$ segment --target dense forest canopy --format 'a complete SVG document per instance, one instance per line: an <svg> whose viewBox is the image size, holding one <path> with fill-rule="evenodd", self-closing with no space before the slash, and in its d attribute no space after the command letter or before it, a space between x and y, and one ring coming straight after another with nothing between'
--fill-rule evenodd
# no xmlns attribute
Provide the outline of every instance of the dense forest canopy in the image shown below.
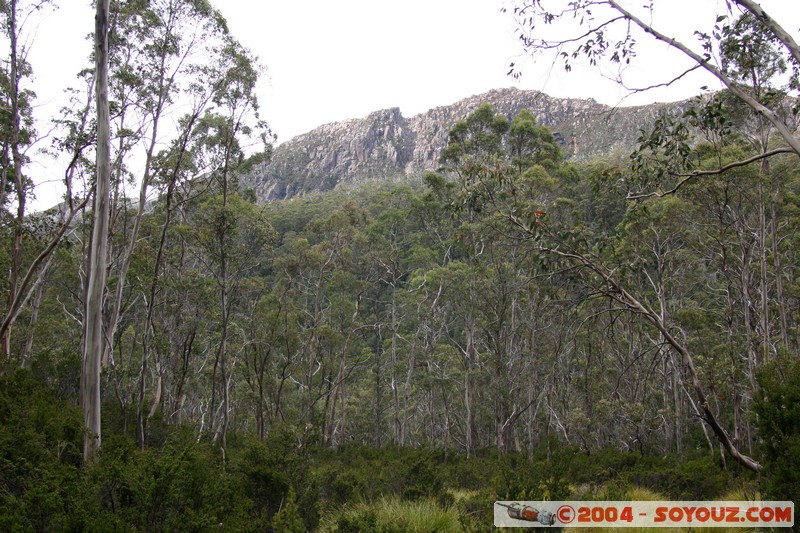
<svg viewBox="0 0 800 533"><path fill-rule="evenodd" d="M35 162L34 95L22 20L51 2L10 0L0 3L6 45L0 86L0 176L2 299L0 525L23 530L81 529L111 525L134 530L203 530L218 523L232 530L386 530L376 509L342 506L384 499L382 509L422 500L443 511L453 530L486 531L494 499L627 498L635 485L675 498L714 498L738 488L742 497L796 498L800 452L799 271L800 160L796 146L798 46L776 23L742 0L743 12L722 16L699 63L709 69L717 56L727 90L697 98L680 116L661 116L629 158L570 163L555 136L527 110L508 118L483 104L452 129L439 169L426 175L423 184L374 182L262 205L239 178L270 155L270 133L253 92L262 67L230 32L222 16L206 0L113 1L108 7L107 67L88 68L75 79L71 105L55 120L49 150L62 155L66 194L60 205L40 214L27 210ZM100 419L87 427L79 411L89 356L97 359ZM98 204L103 123L107 130L108 213L89 208ZM108 68L108 117L96 113L102 68ZM538 0L515 11L526 22L551 15ZM580 53L632 53L625 39L620 46L586 44ZM603 3L637 24L632 15L610 2L569 2L575 12ZM88 325L94 300L100 328L91 343ZM526 37L526 46L553 47ZM88 289L100 275L100 292Z"/></svg>

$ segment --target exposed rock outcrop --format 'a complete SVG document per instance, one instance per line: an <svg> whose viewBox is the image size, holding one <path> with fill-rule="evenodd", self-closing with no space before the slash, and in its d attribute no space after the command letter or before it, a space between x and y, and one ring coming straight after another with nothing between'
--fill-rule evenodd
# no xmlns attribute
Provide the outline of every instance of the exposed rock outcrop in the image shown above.
<svg viewBox="0 0 800 533"><path fill-rule="evenodd" d="M398 108L376 111L364 118L328 124L296 137L277 147L271 161L257 168L244 179L244 185L253 189L260 201L268 201L332 189L341 183L378 179L400 180L437 167L451 128L485 102L491 103L496 112L512 118L523 109L528 109L536 116L537 122L551 128L563 142L564 153L570 158L578 160L628 151L633 148L642 128L649 127L662 112L679 110L686 102L619 108L611 108L593 100L554 98L540 92L509 88L495 90L467 98L448 106L438 107L407 119Z"/></svg>

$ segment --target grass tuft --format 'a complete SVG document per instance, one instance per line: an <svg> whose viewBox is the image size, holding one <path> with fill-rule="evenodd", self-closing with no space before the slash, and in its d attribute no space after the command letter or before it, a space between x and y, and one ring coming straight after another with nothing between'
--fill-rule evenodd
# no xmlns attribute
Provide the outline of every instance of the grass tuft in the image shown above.
<svg viewBox="0 0 800 533"><path fill-rule="evenodd" d="M336 515L322 521L319 532L330 533L360 528L382 531L418 533L457 533L462 531L457 508L453 505L443 509L434 499L423 499L412 501L404 500L394 497L383 497L374 502L363 502L346 506Z"/></svg>

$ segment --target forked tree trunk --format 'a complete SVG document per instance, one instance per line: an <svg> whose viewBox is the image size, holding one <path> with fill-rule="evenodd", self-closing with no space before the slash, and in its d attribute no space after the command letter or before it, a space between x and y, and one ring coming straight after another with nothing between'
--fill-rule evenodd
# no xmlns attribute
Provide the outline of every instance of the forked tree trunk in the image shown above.
<svg viewBox="0 0 800 533"><path fill-rule="evenodd" d="M96 92L97 96L97 139L96 158L97 176L95 188L94 213L91 249L88 264L89 273L86 302L84 347L81 371L80 396L85 427L84 444L84 462L91 461L101 444L100 409L100 363L104 348L102 312L104 291L106 282L106 265L109 205L110 173L110 135L108 89L108 30L109 0L98 0L95 19Z"/></svg>

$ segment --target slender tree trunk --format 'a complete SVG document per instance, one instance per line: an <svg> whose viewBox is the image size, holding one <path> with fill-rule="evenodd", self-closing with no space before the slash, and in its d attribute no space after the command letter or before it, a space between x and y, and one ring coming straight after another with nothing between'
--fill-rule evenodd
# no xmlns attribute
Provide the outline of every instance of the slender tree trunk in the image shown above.
<svg viewBox="0 0 800 533"><path fill-rule="evenodd" d="M9 331L25 303L23 293L32 282L37 286L42 282L53 253L69 229L75 216L85 208L91 195L87 195L82 201L76 204L73 198L72 183L79 161L84 150L87 146L78 144L71 155L71 160L65 172L66 202L67 206L59 226L42 250L33 260L21 280L17 283L17 287L13 298L9 298L9 304L0 326L0 346L6 346L6 341L10 339ZM80 115L81 120L79 129L83 130L88 122L91 113L93 92L90 89L86 104ZM4 168L0 182L0 191L5 191L7 177ZM7 154L3 154L4 166L8 165ZM0 347L0 354L4 353ZM2 362L2 355L0 355L0 362Z"/></svg>
<svg viewBox="0 0 800 533"><path fill-rule="evenodd" d="M781 196L780 181L770 176L771 180L770 190L769 211L769 229L772 258L772 262L775 274L775 297L780 325L781 339L781 345L785 351L789 351L790 343L789 339L790 329L789 319L791 311L786 301L786 294L783 287L783 259L780 249L780 236L778 233L778 200Z"/></svg>
<svg viewBox="0 0 800 533"><path fill-rule="evenodd" d="M165 53L162 53L159 74L159 92L156 106L152 114L153 119L151 136L147 146L144 164L144 171L140 185L138 206L134 217L133 226L126 245L122 253L121 263L117 276L117 283L111 315L108 326L108 336L110 341L107 346L103 359L103 365L107 364L108 358L112 352L123 303L123 296L126 278L140 230L142 221L146 207L148 190L151 179L153 158L158 139L159 122L166 103L169 82L166 78ZM189 126L190 131L194 121L194 115ZM188 139L188 132L183 139ZM158 269L158 261L155 268ZM185 140L184 145L189 142ZM177 160L181 161L182 157Z"/></svg>
<svg viewBox="0 0 800 533"><path fill-rule="evenodd" d="M764 183L768 178L768 165L767 160L763 160L761 164L761 171L759 187L759 237L760 283L761 325L761 362L763 363L769 360L769 353L771 348L770 337L770 325L768 275L767 252L767 229L766 208L767 194L764 190Z"/></svg>
<svg viewBox="0 0 800 533"><path fill-rule="evenodd" d="M744 320L744 331L746 348L748 360L748 368L747 373L752 390L756 391L755 371L759 364L758 357L758 352L755 348L755 340L756 334L754 325L753 308L753 303L750 291L751 272L750 271L750 243L745 241L743 236L740 236L741 256L741 270L740 274L742 309Z"/></svg>
<svg viewBox="0 0 800 533"><path fill-rule="evenodd" d="M23 368L27 367L28 360L32 351L35 334L34 329L38 319L38 315L44 290L44 279L52 261L52 256L51 254L46 263L42 268L39 276L31 289L33 293L33 299L31 307L31 314L28 329L28 334L25 346L22 352L20 360Z"/></svg>
<svg viewBox="0 0 800 533"><path fill-rule="evenodd" d="M393 403L393 426L394 444L404 445L403 440L400 410L399 387L397 376L397 349L398 327L397 313L396 290L396 284L393 279L392 285L391 320L392 335L391 340L391 365L390 374Z"/></svg>
<svg viewBox="0 0 800 533"><path fill-rule="evenodd" d="M683 421L685 417L685 403L683 395L681 394L683 385L682 369L676 366L674 359L670 353L668 360L669 365L673 368L672 377L673 375L672 390L672 400L674 412L674 430L675 450L679 458L683 459Z"/></svg>
<svg viewBox="0 0 800 533"><path fill-rule="evenodd" d="M146 422L144 414L144 407L146 392L146 387L148 368L149 336L145 333L142 337L141 357L137 409L137 437L139 448L144 449L146 441ZM149 325L145 324L145 330L147 330Z"/></svg>
<svg viewBox="0 0 800 533"><path fill-rule="evenodd" d="M466 342L466 349L464 355L465 374L464 377L464 398L466 414L465 423L465 445L467 458L470 458L474 447L474 427L475 419L473 409L473 398L471 369L475 360L476 352L473 335L473 323L471 315L467 322L466 333L467 337Z"/></svg>
<svg viewBox="0 0 800 533"><path fill-rule="evenodd" d="M227 228L218 228L218 243L221 255L219 276L220 292L220 307L222 322L222 328L218 356L222 387L221 391L222 397L222 419L219 434L223 450L227 445L227 435L229 424L229 387L227 361L228 353L228 342L231 308L231 282L229 268L228 241ZM223 209L228 217L227 211L230 183L229 168L232 149L232 139L228 139L222 171L223 199Z"/></svg>
<svg viewBox="0 0 800 533"><path fill-rule="evenodd" d="M96 89L97 97L97 176L95 188L94 214L85 317L85 336L81 375L81 403L86 433L84 437L84 462L92 460L100 446L101 441L100 412L100 364L104 348L102 312L104 291L106 282L106 264L109 206L110 170L110 136L108 90L108 30L109 0L98 0L95 19Z"/></svg>
<svg viewBox="0 0 800 533"><path fill-rule="evenodd" d="M324 436L324 442L329 446L335 446L337 443L336 432L339 427L342 431L342 438L345 438L346 432L346 395L345 380L347 376L347 360L349 356L351 342L356 330L355 324L359 311L359 303L357 302L356 307L351 319L351 324L343 346L336 376L332 386L330 412L328 418L329 422L327 430ZM337 416L337 404L341 401L341 411Z"/></svg>
<svg viewBox="0 0 800 533"><path fill-rule="evenodd" d="M229 422L229 400L227 358L227 347L229 331L229 306L227 288L223 286L220 297L220 304L223 312L222 321L222 328L219 349L219 364L222 388L221 390L222 400L222 417L221 426L219 432L222 448L226 447L227 441L227 434ZM227 260L223 261L224 266L223 283L227 285Z"/></svg>
<svg viewBox="0 0 800 533"><path fill-rule="evenodd" d="M337 405L339 401L339 397L342 396L342 403L344 403L343 399L344 395L344 388L345 366L347 350L347 345L344 346L336 377L333 382L329 406L331 406L325 419L328 421L323 439L324 444L328 446L336 446L337 411Z"/></svg>
<svg viewBox="0 0 800 533"><path fill-rule="evenodd" d="M451 429L450 417L451 417L447 391L442 379L442 383L440 386L442 399L444 423L443 434L443 444L446 451L449 448L451 443Z"/></svg>
<svg viewBox="0 0 800 533"><path fill-rule="evenodd" d="M197 325L194 325L191 330L183 340L181 348L181 365L180 372L175 389L173 404L171 410L170 418L174 424L179 425L182 420L183 407L186 399L186 394L184 390L189 374L189 368L190 358L197 332Z"/></svg>
<svg viewBox="0 0 800 533"><path fill-rule="evenodd" d="M8 15L8 32L10 40L10 72L11 138L10 143L15 186L17 195L17 214L14 223L14 236L11 255L11 267L9 275L9 289L7 311L13 317L13 307L19 290L18 282L22 261L22 246L26 199L25 182L22 172L22 156L19 145L20 139L20 128L19 88L20 82L18 49L17 0L12 0L7 7L10 11ZM7 361L11 354L11 347L10 343L13 318L2 332L0 340L4 357Z"/></svg>
<svg viewBox="0 0 800 533"><path fill-rule="evenodd" d="M382 444L382 430L383 400L382 395L383 393L381 381L381 361L383 349L383 339L380 328L378 326L378 333L376 337L375 356L375 402L374 411L375 417L374 440L374 446L379 449Z"/></svg>
<svg viewBox="0 0 800 533"><path fill-rule="evenodd" d="M783 283L783 263L779 245L780 241L778 230L777 198L779 195L779 191L775 191L770 202L770 223L771 243L775 280L775 291L778 311L780 319L780 330L782 346L784 350L788 351L790 347L789 333L790 335L789 317L790 311L787 305L786 300Z"/></svg>
<svg viewBox="0 0 800 533"><path fill-rule="evenodd" d="M410 348L407 363L407 369L406 378L403 385L403 397L402 408L403 416L401 422L401 444L404 445L408 444L408 424L409 420L413 419L414 412L410 407L411 402L412 386L416 364L416 341Z"/></svg>
<svg viewBox="0 0 800 533"><path fill-rule="evenodd" d="M146 319L142 334L142 352L140 372L139 403L137 410L137 422L139 445L144 448L145 438L146 420L144 416L144 405L146 390L146 382L150 342L150 334L155 335L155 327L153 317L168 230L172 221L174 190L180 174L180 164L187 149L190 137L199 111L195 111L182 135L182 142L170 178L165 199L165 219L161 228L160 237L153 269L152 278L146 302ZM131 239L124 253L123 264L120 270L114 305L109 327L109 338L113 340L122 302L122 286L129 266L145 205L145 184L149 179L149 170L146 170L140 194L140 202ZM163 395L163 365L157 359L156 363L157 377L157 384L154 401L147 417L152 419ZM148 153L146 164L149 168L153 148L157 139L153 138ZM113 349L113 345L109 343L107 354Z"/></svg>
<svg viewBox="0 0 800 533"><path fill-rule="evenodd" d="M271 348L267 349L266 355L260 354L260 349L256 348L254 357L258 364L257 371L258 403L256 411L257 423L257 429L259 440L263 441L266 437L266 424L265 407L266 401L265 386L267 378L266 373L267 362L271 354Z"/></svg>

